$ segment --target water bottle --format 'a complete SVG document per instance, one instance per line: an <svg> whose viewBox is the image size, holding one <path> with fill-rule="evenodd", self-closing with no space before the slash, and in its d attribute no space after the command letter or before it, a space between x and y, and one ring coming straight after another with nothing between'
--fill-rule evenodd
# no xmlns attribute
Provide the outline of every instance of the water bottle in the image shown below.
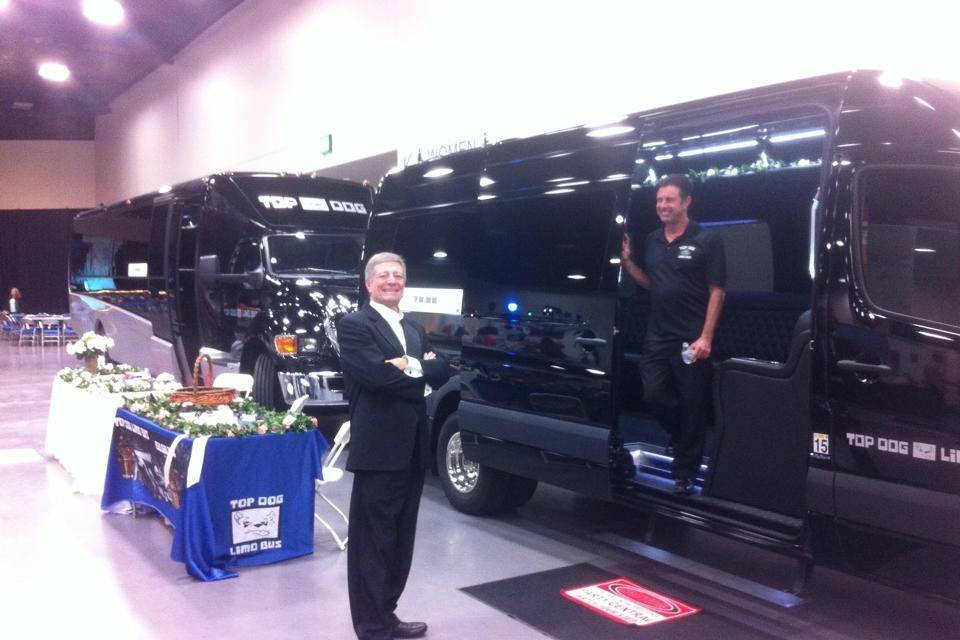
<svg viewBox="0 0 960 640"><path fill-rule="evenodd" d="M693 362L694 358L693 350L691 347L690 343L684 342L683 341L682 346L681 357L684 364L689 365Z"/></svg>

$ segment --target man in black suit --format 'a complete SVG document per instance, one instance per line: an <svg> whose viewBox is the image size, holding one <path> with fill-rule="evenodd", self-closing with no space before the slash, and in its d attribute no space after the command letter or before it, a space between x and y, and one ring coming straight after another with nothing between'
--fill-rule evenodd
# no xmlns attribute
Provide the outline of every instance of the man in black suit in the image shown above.
<svg viewBox="0 0 960 640"><path fill-rule="evenodd" d="M370 302L359 310L342 318L337 325L340 355L350 407L351 445L347 469L354 473L350 510L348 561L348 586L353 624L360 640L423 637L428 627L424 622L401 622L394 612L411 567L419 502L430 457L425 398L430 386L441 386L450 376L450 367L431 352L425 330L398 311L405 284L405 263L399 255L381 252L369 258L364 275Z"/></svg>

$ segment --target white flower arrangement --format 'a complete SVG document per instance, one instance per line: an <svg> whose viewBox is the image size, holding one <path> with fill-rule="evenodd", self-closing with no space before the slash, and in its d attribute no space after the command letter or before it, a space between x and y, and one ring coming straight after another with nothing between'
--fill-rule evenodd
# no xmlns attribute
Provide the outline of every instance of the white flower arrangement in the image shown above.
<svg viewBox="0 0 960 640"><path fill-rule="evenodd" d="M78 340L66 346L67 353L75 356L80 359L90 356L101 356L106 354L107 350L114 346L114 342L111 338L88 331L81 336Z"/></svg>

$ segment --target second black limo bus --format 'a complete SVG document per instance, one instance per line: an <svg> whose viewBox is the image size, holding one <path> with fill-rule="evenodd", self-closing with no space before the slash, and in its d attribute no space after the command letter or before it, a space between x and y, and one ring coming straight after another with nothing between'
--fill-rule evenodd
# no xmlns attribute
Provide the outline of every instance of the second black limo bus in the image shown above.
<svg viewBox="0 0 960 640"><path fill-rule="evenodd" d="M268 407L281 407L303 395L311 397L307 404L342 408L345 404L334 320L356 306L363 237L372 202L372 190L354 182L302 175L267 173L231 173L212 175L79 214L73 224L69 281L71 313L77 330L101 332L116 341L109 355L115 360L190 379L192 364L201 350L211 355L216 371L245 372L254 376L253 398Z"/></svg>
<svg viewBox="0 0 960 640"><path fill-rule="evenodd" d="M604 126L576 128L487 146L408 167L383 179L368 230L366 252L395 251L408 260L408 310L427 328L434 346L459 366L459 378L431 396L432 434L443 490L456 509L483 514L525 503L541 481L678 519L797 557L806 569L823 523L840 536L827 536L855 565L958 597L960 519L960 90L940 84L867 71L823 76L635 114ZM658 226L654 195L659 176L683 172L695 181L691 216L724 237L727 265L727 298L715 340L715 418L694 496L671 494L666 434L644 404L638 366L650 301L620 269L620 244L625 231L636 240ZM862 544L879 536L884 544Z"/></svg>

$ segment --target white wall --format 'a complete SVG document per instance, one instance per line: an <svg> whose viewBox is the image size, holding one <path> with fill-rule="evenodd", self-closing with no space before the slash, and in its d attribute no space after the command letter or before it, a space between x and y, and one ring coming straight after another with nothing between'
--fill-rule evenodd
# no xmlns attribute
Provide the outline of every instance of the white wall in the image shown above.
<svg viewBox="0 0 960 640"><path fill-rule="evenodd" d="M34 209L87 208L95 205L95 143L91 141L36 141L0 140L0 209Z"/></svg>
<svg viewBox="0 0 960 640"><path fill-rule="evenodd" d="M848 68L873 67L960 79L953 42L960 12L957 4L918 0L907 4L825 0L778 2L754 0L676 4L640 0L593 0L589 3L501 0L478 2L432 0L247 0L165 66L113 102L111 113L97 119L97 198L107 202L221 169L304 170L345 162L391 149L406 149L486 134L492 139L540 132L697 97ZM333 133L334 154L322 157L317 147L323 134Z"/></svg>

